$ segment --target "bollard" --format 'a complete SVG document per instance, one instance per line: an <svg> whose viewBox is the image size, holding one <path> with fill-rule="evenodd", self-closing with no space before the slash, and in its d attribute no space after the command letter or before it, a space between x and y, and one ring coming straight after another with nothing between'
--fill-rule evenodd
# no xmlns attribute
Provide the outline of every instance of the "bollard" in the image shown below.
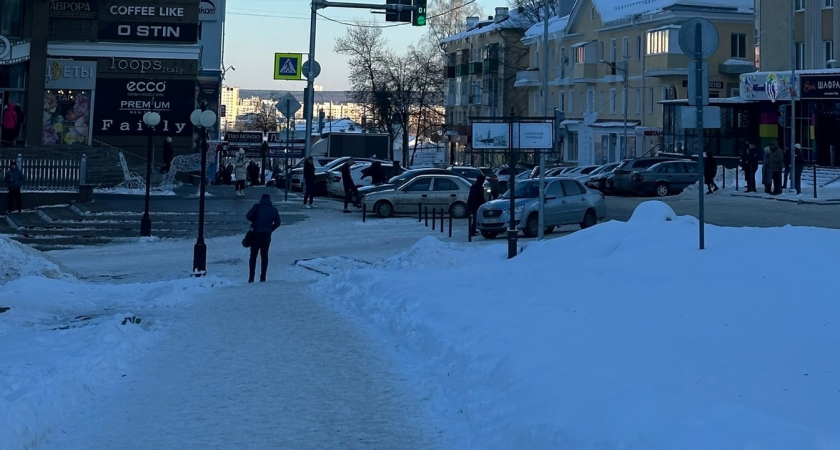
<svg viewBox="0 0 840 450"><path fill-rule="evenodd" d="M444 233L444 210L442 207L440 217L440 232L443 233Z"/></svg>
<svg viewBox="0 0 840 450"><path fill-rule="evenodd" d="M468 229L467 236L468 234L468 242L472 242L472 225L473 215L471 211L468 215L468 219L467 223Z"/></svg>
<svg viewBox="0 0 840 450"><path fill-rule="evenodd" d="M363 223L366 222L366 203L363 203L362 208L362 221Z"/></svg>
<svg viewBox="0 0 840 450"><path fill-rule="evenodd" d="M436 208L433 208L432 211L432 230L435 230L436 228L436 221L437 223L436 216Z"/></svg>
<svg viewBox="0 0 840 450"><path fill-rule="evenodd" d="M738 191L739 189L739 167L740 166L736 165L736 169L735 186L735 190Z"/></svg>
<svg viewBox="0 0 840 450"><path fill-rule="evenodd" d="M448 237L450 238L452 237L452 233L453 219L451 212L449 216L448 231Z"/></svg>
<svg viewBox="0 0 840 450"><path fill-rule="evenodd" d="M418 223L422 222L422 203L418 202Z"/></svg>
<svg viewBox="0 0 840 450"><path fill-rule="evenodd" d="M726 170L725 166L720 166L722 169L722 189L725 189L726 187L726 174L725 170Z"/></svg>
<svg viewBox="0 0 840 450"><path fill-rule="evenodd" d="M427 206L425 209L425 227L429 228L428 227L429 225L428 208Z"/></svg>
<svg viewBox="0 0 840 450"><path fill-rule="evenodd" d="M814 195L814 199L817 199L817 183L818 185L817 178L817 169L816 160L813 165L813 179ZM800 182L801 184L801 179Z"/></svg>

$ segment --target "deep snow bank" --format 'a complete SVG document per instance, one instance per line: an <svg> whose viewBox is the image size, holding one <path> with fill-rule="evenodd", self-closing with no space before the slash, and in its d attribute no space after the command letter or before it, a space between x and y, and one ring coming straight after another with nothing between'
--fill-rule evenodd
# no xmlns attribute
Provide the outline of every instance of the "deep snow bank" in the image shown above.
<svg viewBox="0 0 840 450"><path fill-rule="evenodd" d="M406 363L424 361L412 370L418 385L430 393L431 408L450 426L468 428L470 437L464 448L687 449L835 449L840 448L840 364L837 334L840 312L836 287L836 249L840 247L840 230L789 227L764 229L706 227L707 250L697 251L696 219L675 216L668 206L657 203L643 203L630 223L610 222L551 241L530 244L519 257L506 261L504 244L487 247L450 245L427 238L375 269L355 270L323 279L314 289L318 295L366 318L382 334L411 351Z"/></svg>
<svg viewBox="0 0 840 450"><path fill-rule="evenodd" d="M64 273L58 265L48 259L40 252L10 239L5 236L0 235L0 285L12 280L28 276L36 275L48 278L61 279L73 279L71 275Z"/></svg>

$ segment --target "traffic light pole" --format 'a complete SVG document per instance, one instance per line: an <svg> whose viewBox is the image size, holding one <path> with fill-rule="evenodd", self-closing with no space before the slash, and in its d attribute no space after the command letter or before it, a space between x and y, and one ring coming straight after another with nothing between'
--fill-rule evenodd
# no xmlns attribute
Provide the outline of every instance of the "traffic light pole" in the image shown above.
<svg viewBox="0 0 840 450"><path fill-rule="evenodd" d="M310 61L308 73L304 74L307 79L307 88L304 100L304 110L309 112L306 116L306 125L304 157L311 156L312 139L311 134L313 122L314 96L314 85L316 25L318 10L330 7L359 9L378 10L389 12L412 12L412 18L410 22L414 25L422 26L426 25L426 6L427 0L412 0L412 5L400 4L381 4L359 3L340 2L325 0L312 0L311 7L310 37L308 59Z"/></svg>

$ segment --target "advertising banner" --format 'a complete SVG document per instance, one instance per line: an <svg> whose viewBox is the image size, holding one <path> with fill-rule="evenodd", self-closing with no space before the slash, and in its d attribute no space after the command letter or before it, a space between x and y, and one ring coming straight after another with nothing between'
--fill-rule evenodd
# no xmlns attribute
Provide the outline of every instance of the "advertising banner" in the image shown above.
<svg viewBox="0 0 840 450"><path fill-rule="evenodd" d="M801 99L822 100L826 99L833 100L840 99L840 74L832 73L834 74L821 74L817 75L805 74L799 75L801 86Z"/></svg>
<svg viewBox="0 0 840 450"><path fill-rule="evenodd" d="M192 23L130 22L99 22L99 40L106 41L135 41L186 43L197 43L198 35L198 23Z"/></svg>
<svg viewBox="0 0 840 450"><path fill-rule="evenodd" d="M83 90L46 89L44 96L44 119L42 137L44 145L89 145L90 106L91 91Z"/></svg>
<svg viewBox="0 0 840 450"><path fill-rule="evenodd" d="M45 88L50 89L79 89L90 90L94 89L96 84L97 62L93 61L79 61L69 60L47 59L47 68L45 84Z"/></svg>
<svg viewBox="0 0 840 450"><path fill-rule="evenodd" d="M97 18L99 10L99 5L97 0L52 0L50 3L49 18L65 18L88 19L93 19Z"/></svg>
<svg viewBox="0 0 840 450"><path fill-rule="evenodd" d="M263 133L259 131L245 131L241 132L226 132L224 140L228 142L230 146L243 145L261 145L263 141Z"/></svg>
<svg viewBox="0 0 840 450"><path fill-rule="evenodd" d="M173 59L153 59L122 57L106 57L98 59L98 65L97 69L99 74L131 75L138 74L142 75L151 74L165 74L168 76L178 76L191 77L195 76L198 70L198 62L195 60Z"/></svg>
<svg viewBox="0 0 840 450"><path fill-rule="evenodd" d="M194 81L186 80L111 79L99 79L97 82L93 131L95 135L130 136L147 134L142 120L143 114L151 110L160 113L161 121L154 131L154 135L179 136L191 136L193 130L189 118L195 107L195 96L196 86Z"/></svg>

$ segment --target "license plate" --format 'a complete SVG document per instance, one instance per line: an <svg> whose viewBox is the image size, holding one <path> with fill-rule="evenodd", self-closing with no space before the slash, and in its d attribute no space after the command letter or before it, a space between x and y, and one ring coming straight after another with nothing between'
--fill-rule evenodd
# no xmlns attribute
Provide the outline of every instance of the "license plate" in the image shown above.
<svg viewBox="0 0 840 450"><path fill-rule="evenodd" d="M494 218L490 219L484 219L483 223L499 223L499 219L497 218Z"/></svg>

